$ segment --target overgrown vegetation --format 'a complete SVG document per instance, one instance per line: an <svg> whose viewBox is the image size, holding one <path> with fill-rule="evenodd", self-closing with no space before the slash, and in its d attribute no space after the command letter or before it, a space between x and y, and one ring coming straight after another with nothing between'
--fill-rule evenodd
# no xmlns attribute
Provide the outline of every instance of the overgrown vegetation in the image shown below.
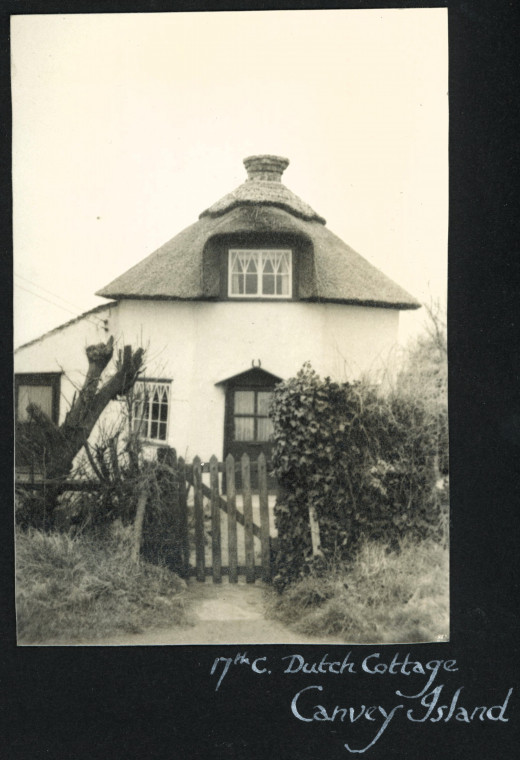
<svg viewBox="0 0 520 760"><path fill-rule="evenodd" d="M275 510L279 539L275 567L274 584L280 590L305 576L311 569L315 572L328 567L332 560L342 563L352 561L362 541L367 537L397 550L406 537L417 542L429 539L447 543L447 488L439 488L448 473L448 437L446 383L446 348L443 328L430 311L435 327L411 348L395 383L378 389L365 381L339 383L319 377L308 362L295 377L280 384L275 391L271 412L274 425L274 469L281 491ZM319 537L311 534L311 522L319 527Z"/></svg>
<svg viewBox="0 0 520 760"><path fill-rule="evenodd" d="M110 343L87 348L89 371L84 385L59 429L34 405L29 409L31 421L16 444L41 459L43 475L56 478L42 490L19 487L16 497L16 524L17 620L19 643L71 642L82 640L100 640L119 633L136 633L148 628L185 622L184 597L185 582L178 576L186 573L187 527L180 514L179 494L185 483L179 480L173 449L159 448L154 459L146 458L138 426L153 400L142 394L137 398L134 382L142 365L142 350L133 353L128 347L116 373L97 390L114 344ZM110 400L118 406L118 414L99 423L99 415ZM50 449L52 441L62 444L68 460L59 468L59 448ZM69 479L86 490L66 490ZM82 436L74 429L86 420ZM88 442L95 423L96 435Z"/></svg>
<svg viewBox="0 0 520 760"><path fill-rule="evenodd" d="M113 374L107 379L101 380L114 355L114 341L111 336L107 342L88 346L85 351L88 365L84 383L76 392L63 422L59 425L43 412L39 405L30 402L25 411L28 419L17 423L16 438L16 464L29 464L33 470L36 463L45 478L52 480L64 479L71 473L76 457L84 447L88 454L88 439L109 402L130 393L143 366L144 350L140 348L135 351L128 344L118 354ZM44 529L53 529L60 488L49 484L45 496L45 503L39 517ZM31 515L34 520L39 514L36 508ZM117 456L114 445L112 455ZM95 470L95 462L90 462Z"/></svg>
<svg viewBox="0 0 520 760"><path fill-rule="evenodd" d="M133 384L117 402L117 413L110 419L99 422L93 440L83 439L83 451L76 457L69 479L77 482L88 481L94 486L83 491L63 491L58 485L48 486L41 492L19 488L16 501L16 523L22 529L32 528L84 534L94 530L97 535L118 520L125 526L133 525L135 559L142 553L145 558L158 563L165 563L173 570L183 575L186 568L187 527L179 509L179 493L186 483L180 482L174 451L166 447L157 448L153 459L145 457L140 433L143 411L152 401L145 392L138 391ZM34 446L41 442L38 437L38 426L28 426L21 444L18 440L16 445L25 445L29 439Z"/></svg>
<svg viewBox="0 0 520 760"><path fill-rule="evenodd" d="M145 561L136 563L132 556L131 531L117 522L99 536L93 533L73 536L67 533L46 533L34 529L18 530L16 546L16 600L18 641L22 644L65 643L102 640L114 635L126 633L137 633L149 628L188 622L184 604L185 582L164 566L153 565Z"/></svg>
<svg viewBox="0 0 520 760"><path fill-rule="evenodd" d="M381 542L365 541L360 545L353 561L348 564L331 561L323 572L311 568L306 577L287 587L283 594L272 593L268 605L268 615L303 634L316 636L331 635L351 643L396 643L447 640L449 629L448 549L431 540L418 542L407 539L393 552Z"/></svg>

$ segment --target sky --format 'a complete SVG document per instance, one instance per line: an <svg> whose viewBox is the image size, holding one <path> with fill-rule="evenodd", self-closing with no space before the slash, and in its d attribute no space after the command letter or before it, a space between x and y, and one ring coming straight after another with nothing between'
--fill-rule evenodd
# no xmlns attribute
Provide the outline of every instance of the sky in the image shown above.
<svg viewBox="0 0 520 760"><path fill-rule="evenodd" d="M446 300L448 204L448 34L446 9L38 15L12 17L14 292L14 342L15 348L104 301L93 294L196 220L202 211L246 180L243 157L269 152L291 159L282 181L326 219L328 228L421 301ZM401 340L420 331L424 310L401 313Z"/></svg>

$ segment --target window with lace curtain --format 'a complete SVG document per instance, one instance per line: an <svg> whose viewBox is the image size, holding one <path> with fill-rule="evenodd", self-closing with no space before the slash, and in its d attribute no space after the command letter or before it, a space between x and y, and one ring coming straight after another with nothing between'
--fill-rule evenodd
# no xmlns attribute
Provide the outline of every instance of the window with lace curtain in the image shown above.
<svg viewBox="0 0 520 760"><path fill-rule="evenodd" d="M273 424L269 416L269 409L273 394L270 390L236 389L234 393L234 407L233 411L234 427L234 441L249 441L266 442L271 440L273 432Z"/></svg>
<svg viewBox="0 0 520 760"><path fill-rule="evenodd" d="M132 430L144 439L151 441L166 442L168 437L168 428L170 408L170 397L171 381L141 379L135 383L133 392L132 425Z"/></svg>
<svg viewBox="0 0 520 760"><path fill-rule="evenodd" d="M292 251L288 249L229 249L228 284L228 296L233 297L260 298L290 298L292 294Z"/></svg>

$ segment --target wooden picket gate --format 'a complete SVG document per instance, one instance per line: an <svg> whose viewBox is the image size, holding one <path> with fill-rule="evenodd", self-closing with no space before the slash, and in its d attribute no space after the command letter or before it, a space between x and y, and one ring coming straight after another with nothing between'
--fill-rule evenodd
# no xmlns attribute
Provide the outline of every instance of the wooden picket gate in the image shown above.
<svg viewBox="0 0 520 760"><path fill-rule="evenodd" d="M231 454L223 464L213 455L208 464L203 464L198 456L194 458L193 465L187 466L179 460L187 481L193 488L193 501L195 564L189 571L200 582L205 582L206 576L211 575L214 583L221 583L223 574L227 574L230 583L237 583L239 575L244 575L247 583L254 583L257 577L269 582L271 575L271 542L269 518L269 497L266 455L261 453L256 462L251 462L248 454L243 454L239 464ZM203 502L204 497L209 498L211 526L211 563L206 562L205 516ZM237 524L243 527L244 550L244 564L239 564ZM259 525L253 521L253 499L258 499L259 509ZM256 470L258 477L258 493L251 488L251 470ZM255 537L260 540L260 566L255 565ZM220 494L219 473L225 474L225 494ZM226 536L222 535L221 512L227 515ZM237 468L240 468L241 489L237 489L235 485ZM227 547L227 565L222 556L223 540ZM203 482L203 472L209 472L209 486ZM243 511L237 506L237 501L241 501Z"/></svg>
<svg viewBox="0 0 520 760"><path fill-rule="evenodd" d="M177 477L178 497L172 505L172 529L167 528L163 536L164 544L168 548L170 565L183 577L194 576L203 583L208 575L212 577L214 583L221 583L223 575L228 575L229 582L237 584L239 576L245 576L246 583L254 583L258 577L267 582L271 577L271 551L277 539L271 537L270 525L268 468L265 456L262 452L255 463L245 452L238 463L230 454L223 464L213 455L208 463L202 463L200 457L195 457L192 464L188 464L168 446L158 451L158 458ZM15 485L22 490L45 493L45 487L52 487L60 492L75 491L100 491L103 485L95 481L74 481L24 480L20 477ZM260 545L260 551L255 560L255 538ZM207 562L206 550L210 535L210 558ZM204 498L209 504L209 520L204 508ZM224 493L220 493L220 474L225 485ZM209 485L203 481L203 475L209 474ZM258 524L253 519L254 511L259 514ZM252 471L255 475L253 489L251 475ZM225 525L225 536L222 531L222 521ZM228 519L220 521L224 513ZM192 498L187 499L192 488ZM236 488L236 480L242 485ZM207 521L211 527L206 529Z"/></svg>

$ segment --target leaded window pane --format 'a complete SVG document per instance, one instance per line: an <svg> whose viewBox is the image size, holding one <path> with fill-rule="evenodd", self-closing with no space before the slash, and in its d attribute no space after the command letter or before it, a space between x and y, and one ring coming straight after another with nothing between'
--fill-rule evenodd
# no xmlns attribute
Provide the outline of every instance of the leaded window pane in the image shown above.
<svg viewBox="0 0 520 760"><path fill-rule="evenodd" d="M166 438L167 428L166 423L159 423L158 426L158 438L161 440L166 440Z"/></svg>
<svg viewBox="0 0 520 760"><path fill-rule="evenodd" d="M148 381L140 381L135 384L132 427L135 432L149 440L167 440L167 431L170 387L168 383L164 383Z"/></svg>
<svg viewBox="0 0 520 760"><path fill-rule="evenodd" d="M235 441L254 441L254 417L235 417Z"/></svg>
<svg viewBox="0 0 520 760"><path fill-rule="evenodd" d="M264 295L276 295L275 283L276 279L274 274L265 274L265 271L262 279L263 285L262 291Z"/></svg>
<svg viewBox="0 0 520 760"><path fill-rule="evenodd" d="M257 293L258 289L258 278L257 274L246 274L245 279L245 295L253 295Z"/></svg>
<svg viewBox="0 0 520 760"><path fill-rule="evenodd" d="M257 440L263 442L269 441L273 434L273 425L272 420L268 417L259 417L257 420Z"/></svg>
<svg viewBox="0 0 520 760"><path fill-rule="evenodd" d="M257 411L259 415L263 415L267 416L269 413L269 409L273 393L269 391L270 392L259 391L257 395L258 397L257 403L258 407Z"/></svg>
<svg viewBox="0 0 520 760"><path fill-rule="evenodd" d="M167 403L163 402L161 406L160 413L160 420L165 423L166 423L168 414L168 410Z"/></svg>
<svg viewBox="0 0 520 760"><path fill-rule="evenodd" d="M287 251L283 251L280 256L278 260L278 266L277 271L281 274L289 274L290 270L289 256Z"/></svg>
<svg viewBox="0 0 520 760"><path fill-rule="evenodd" d="M41 409L48 417L52 417L52 404L53 390L51 385L20 385L18 389L18 420L25 423L29 418L27 411L27 406L32 403L38 405Z"/></svg>
<svg viewBox="0 0 520 760"><path fill-rule="evenodd" d="M243 277L238 274L232 274L232 293L237 294L243 294Z"/></svg>
<svg viewBox="0 0 520 760"><path fill-rule="evenodd" d="M236 391L234 395L234 408L235 414L254 414L254 391Z"/></svg>
<svg viewBox="0 0 520 760"><path fill-rule="evenodd" d="M250 253L247 260L247 265L245 268L248 273L257 273L258 269L257 267L258 263L258 254Z"/></svg>
<svg viewBox="0 0 520 760"><path fill-rule="evenodd" d="M229 279L230 295L241 295L275 297L291 296L291 261L292 251L284 249L268 249L264 250L242 249L230 249L229 256Z"/></svg>

